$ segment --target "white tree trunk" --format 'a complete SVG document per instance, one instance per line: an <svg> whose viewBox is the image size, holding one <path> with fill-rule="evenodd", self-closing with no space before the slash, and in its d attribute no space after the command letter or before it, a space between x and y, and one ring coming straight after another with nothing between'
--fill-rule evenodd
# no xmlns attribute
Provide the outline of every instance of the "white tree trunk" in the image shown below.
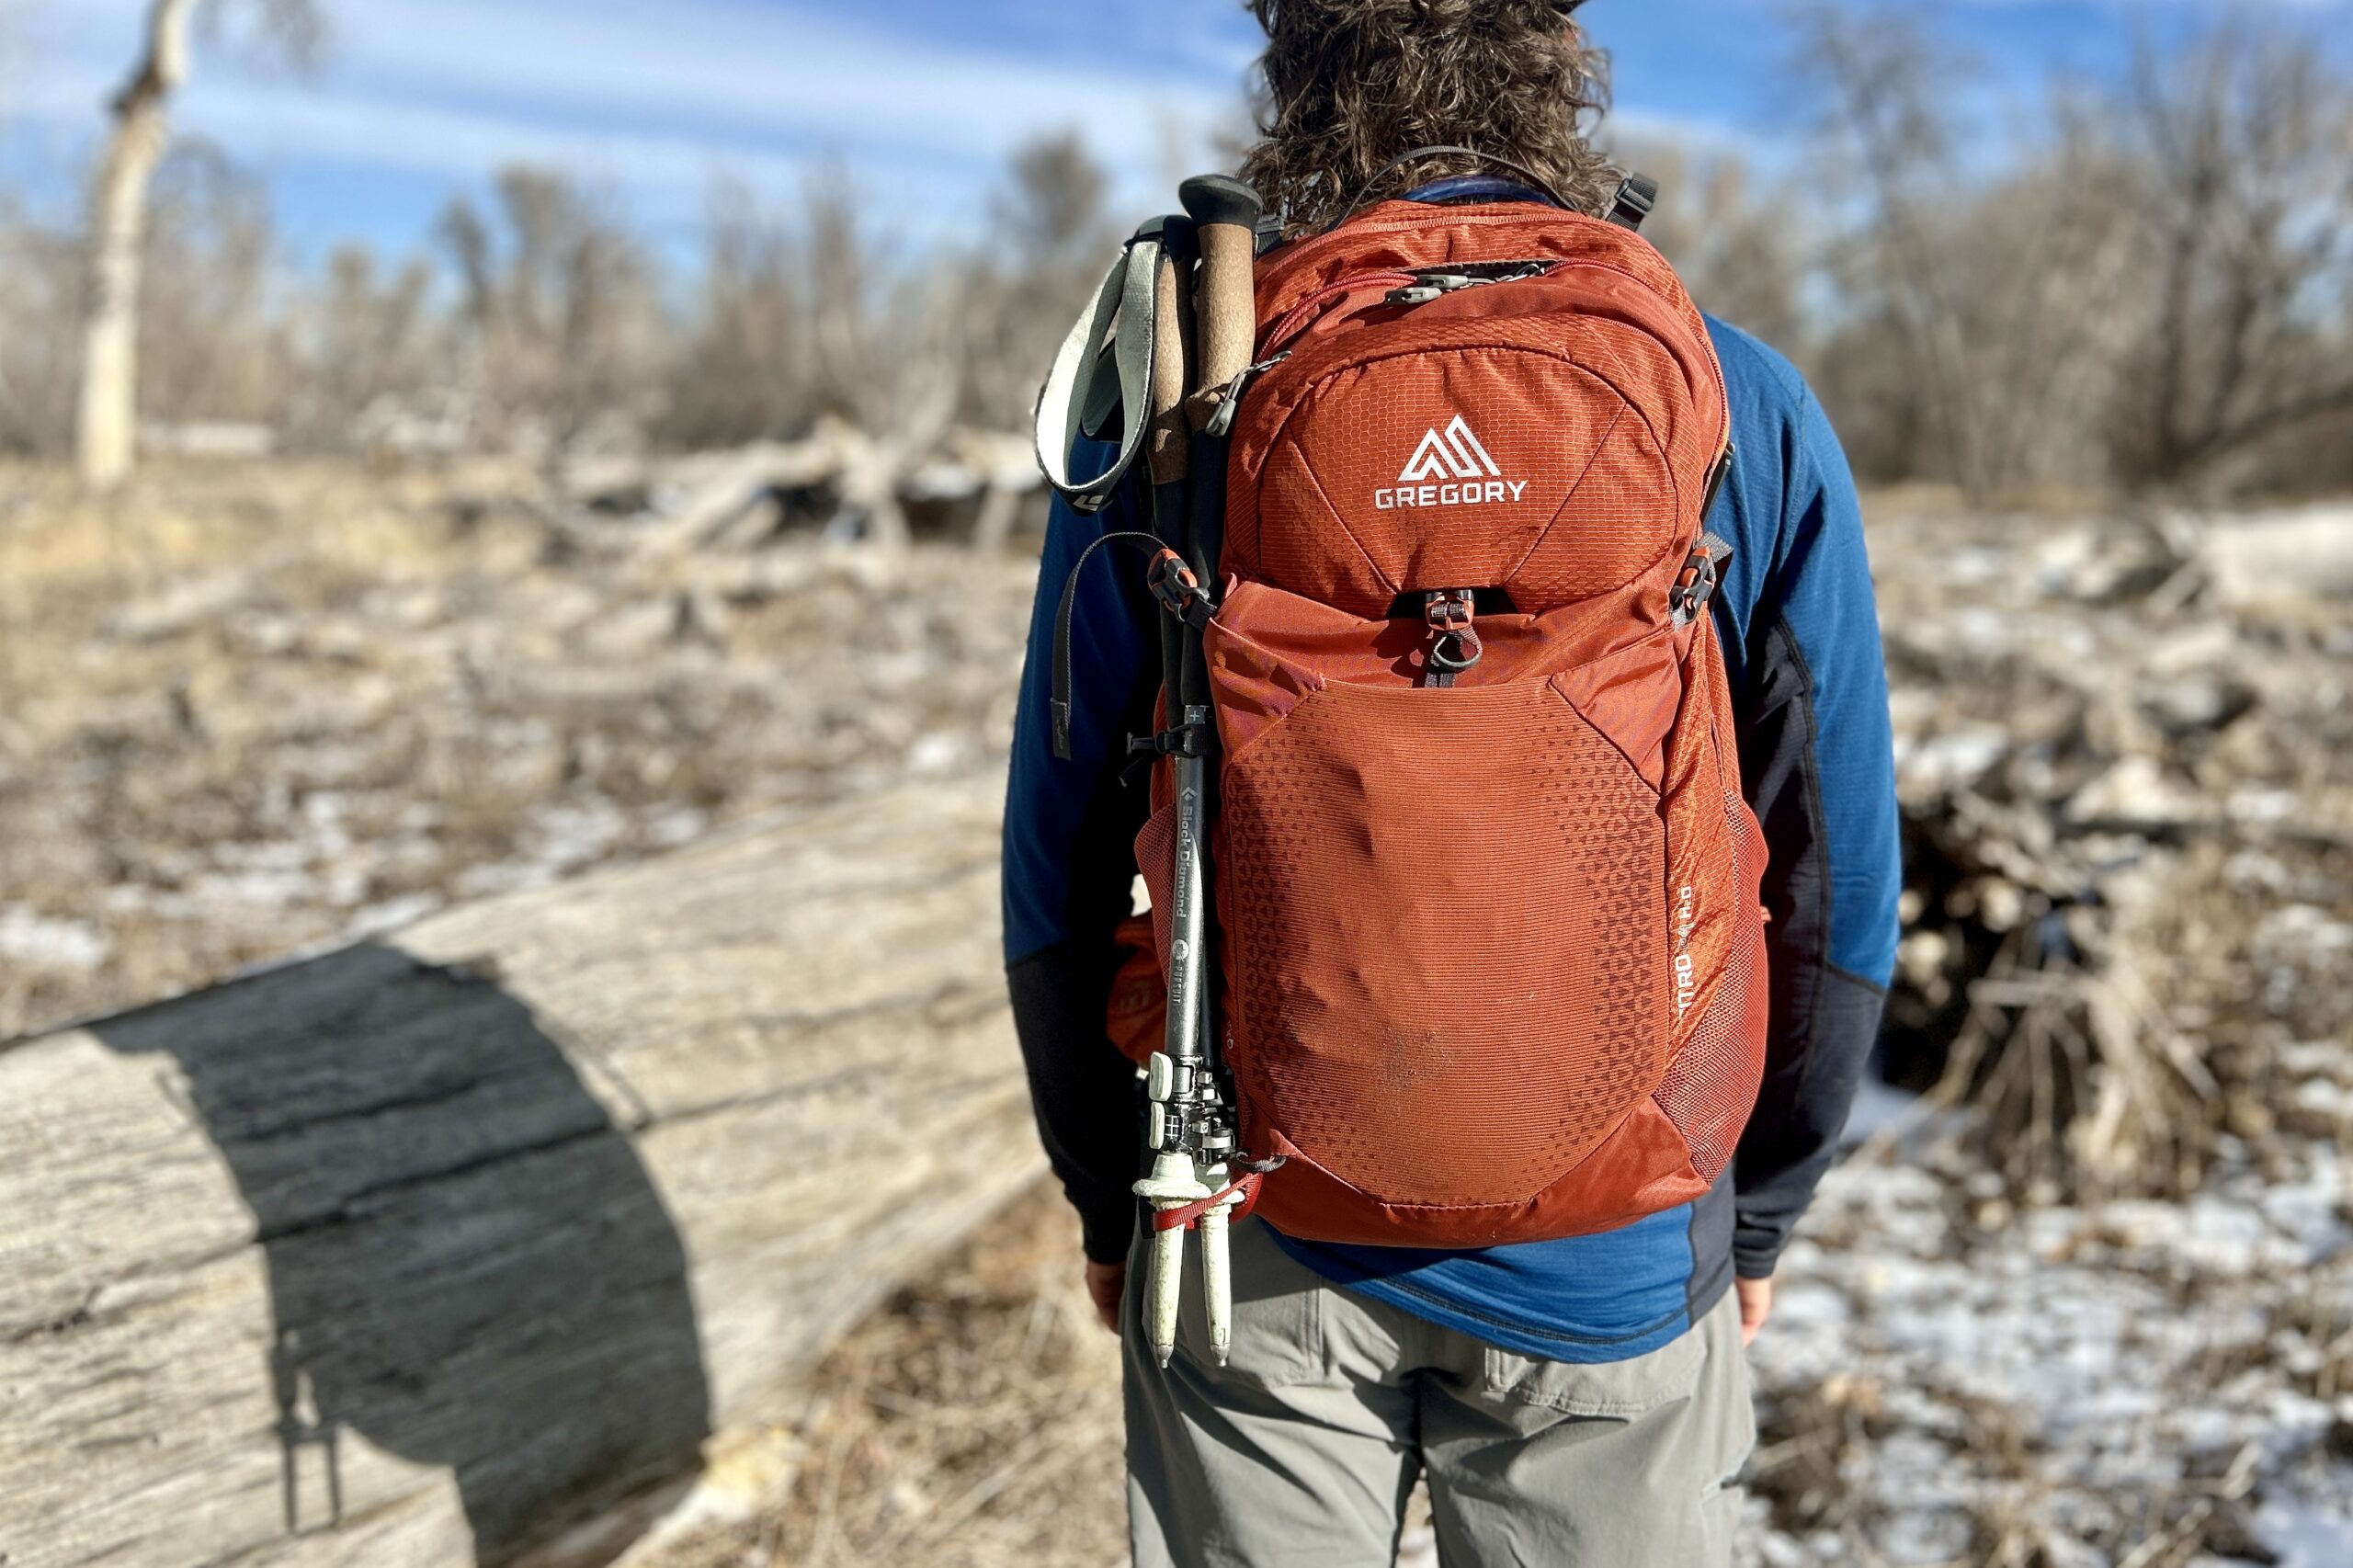
<svg viewBox="0 0 2353 1568"><path fill-rule="evenodd" d="M148 192L156 167L168 145L167 104L187 72L188 22L196 0L154 0L148 17L145 55L113 105L116 125L93 190L83 375L77 429L77 466L85 485L109 489L128 476L134 458L138 396L137 340L141 276Z"/></svg>

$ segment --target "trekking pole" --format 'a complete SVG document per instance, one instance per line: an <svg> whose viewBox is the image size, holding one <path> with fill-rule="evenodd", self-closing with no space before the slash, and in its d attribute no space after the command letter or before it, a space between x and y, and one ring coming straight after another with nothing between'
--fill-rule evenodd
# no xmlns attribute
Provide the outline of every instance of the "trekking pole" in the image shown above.
<svg viewBox="0 0 2353 1568"><path fill-rule="evenodd" d="M1227 1185L1237 1137L1216 1048L1214 991L1208 957L1211 931L1207 826L1216 740L1202 632L1189 622L1184 629L1173 728L1183 740L1174 760L1176 811L1166 1066L1154 1071L1158 1130L1175 1133L1175 1151L1164 1140L1147 1196L1162 1211L1208 1205L1199 1215L1208 1336L1213 1359L1223 1366L1232 1342L1228 1210L1241 1196ZM1178 193L1195 229L1201 258L1195 304L1196 342L1188 408L1195 431L1183 555L1199 585L1217 585L1222 541L1226 443L1222 431L1211 434L1211 415L1225 388L1236 387L1249 366L1256 337L1254 269L1259 197L1248 186L1228 176L1208 176L1185 181ZM1153 1340L1154 1354L1165 1366L1173 1349L1182 1264L1182 1229L1169 1228L1155 1234ZM1176 1111L1179 1128L1165 1128L1168 1110Z"/></svg>
<svg viewBox="0 0 2353 1568"><path fill-rule="evenodd" d="M1159 221L1164 256L1155 281L1155 331L1146 448L1155 530L1165 543L1181 550L1188 518L1189 437L1184 409L1191 358L1193 233L1189 221L1175 217ZM1199 1059L1198 1010L1179 1001L1190 994L1178 971L1199 939L1188 940L1183 914L1188 906L1180 832L1177 892L1173 902L1168 1006L1163 1051L1151 1062L1147 1085L1151 1103L1146 1142L1154 1157L1152 1171L1133 1189L1162 1213L1184 1208L1213 1195L1195 1165L1186 1105L1196 1072L1185 1064ZM1143 1299L1149 1340L1160 1366L1173 1355L1183 1271L1184 1228L1155 1228ZM1182 722L1186 629L1172 617L1161 617L1165 707L1172 732Z"/></svg>
<svg viewBox="0 0 2353 1568"><path fill-rule="evenodd" d="M1163 541L1182 551L1189 524L1189 465L1191 435L1186 410L1196 344L1193 273L1199 258L1198 237L1190 220L1179 214L1155 220L1162 246L1162 262L1155 279L1156 330L1151 376L1151 406L1145 440L1153 527ZM1181 675L1185 628L1174 616L1155 617L1160 635L1165 710L1172 722L1182 711Z"/></svg>

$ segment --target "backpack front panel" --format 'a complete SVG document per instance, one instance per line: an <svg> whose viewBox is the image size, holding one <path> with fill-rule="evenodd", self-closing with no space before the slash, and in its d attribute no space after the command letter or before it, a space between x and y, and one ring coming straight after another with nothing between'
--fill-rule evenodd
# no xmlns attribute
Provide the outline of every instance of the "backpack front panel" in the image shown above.
<svg viewBox="0 0 2353 1568"><path fill-rule="evenodd" d="M1260 280L1264 353L1286 352L1243 403L1232 450L1223 605L1207 636L1223 757L1214 847L1225 1049L1241 1096L1245 1146L1290 1161L1267 1182L1260 1210L1286 1233L1320 1240L1464 1247L1601 1230L1696 1197L1713 1181L1752 1100L1761 1058L1760 857L1728 762L1721 660L1706 619L1677 626L1667 599L1695 540L1729 416L1705 330L1656 255L1622 232L1565 214L1513 207L1415 227L1387 217L1285 254ZM1449 688L1423 685L1430 632L1415 607L1432 590L1478 590L1483 657ZM1382 268L1526 260L1549 268L1402 308Z"/></svg>

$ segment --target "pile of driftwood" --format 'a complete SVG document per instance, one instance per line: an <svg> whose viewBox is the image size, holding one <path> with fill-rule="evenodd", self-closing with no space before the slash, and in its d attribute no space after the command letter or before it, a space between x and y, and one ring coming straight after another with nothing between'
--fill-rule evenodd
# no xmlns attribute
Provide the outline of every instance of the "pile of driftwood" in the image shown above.
<svg viewBox="0 0 2353 1568"><path fill-rule="evenodd" d="M2353 794L2346 790L2353 714L2344 671L2353 640L2342 597L2353 585L2353 511L2206 520L2175 514L2055 528L2037 519L1916 516L1881 534L1881 608L1894 687L1910 888L1890 1045L1897 1075L1977 1103L1984 1153L2025 1196L2188 1191L2221 1136L2261 1137L2279 1102L2271 1063L2296 1040L2343 1040L2353 1028L2340 967L2353 958Z"/></svg>
<svg viewBox="0 0 2353 1568"><path fill-rule="evenodd" d="M698 551L742 551L801 529L840 543L860 539L886 547L901 547L918 537L961 540L981 550L999 550L1028 522L1041 526L1046 497L1029 437L962 429L948 430L933 440L876 437L845 421L828 417L802 439L673 458L592 458L570 463L558 477L559 517L572 534L660 560Z"/></svg>
<svg viewBox="0 0 2353 1568"><path fill-rule="evenodd" d="M894 778L1001 775L1037 571L1034 553L917 540L910 549L825 544L799 520L754 547L752 525L773 526L775 492L752 494L737 532L669 553L658 511L692 488L664 476L642 513L586 514L594 537L551 521L545 479L510 461L369 472L347 463L194 464L142 480L117 506L95 507L63 486L25 498L0 534L0 1037L177 991L255 962L618 858L656 853L745 816L864 793Z"/></svg>

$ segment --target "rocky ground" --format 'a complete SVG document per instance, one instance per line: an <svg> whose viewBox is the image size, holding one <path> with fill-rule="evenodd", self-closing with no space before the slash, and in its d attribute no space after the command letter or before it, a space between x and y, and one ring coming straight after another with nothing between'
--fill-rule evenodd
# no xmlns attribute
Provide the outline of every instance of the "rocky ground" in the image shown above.
<svg viewBox="0 0 2353 1568"><path fill-rule="evenodd" d="M2353 511L2223 519L1970 515L1933 496L1883 496L1870 508L1895 697L1911 876L1890 1070L1914 1092L1879 1094L1786 1266L1781 1312L1756 1354L1766 1434L1752 1471L1752 1562L2148 1568L2353 1563ZM640 548L623 522L575 516L509 469L376 473L326 467L163 472L117 504L86 506L46 473L0 472L0 1036L144 999L463 899L686 841L725 821L835 797L894 776L1000 767L1034 564L933 544L892 555L829 546L777 520L691 553ZM692 1514L637 1558L662 1567L868 1562L1103 1568L1120 1556L1116 1361L1074 1290L1075 1227L1043 1194L846 1342L797 1423L731 1438Z"/></svg>

